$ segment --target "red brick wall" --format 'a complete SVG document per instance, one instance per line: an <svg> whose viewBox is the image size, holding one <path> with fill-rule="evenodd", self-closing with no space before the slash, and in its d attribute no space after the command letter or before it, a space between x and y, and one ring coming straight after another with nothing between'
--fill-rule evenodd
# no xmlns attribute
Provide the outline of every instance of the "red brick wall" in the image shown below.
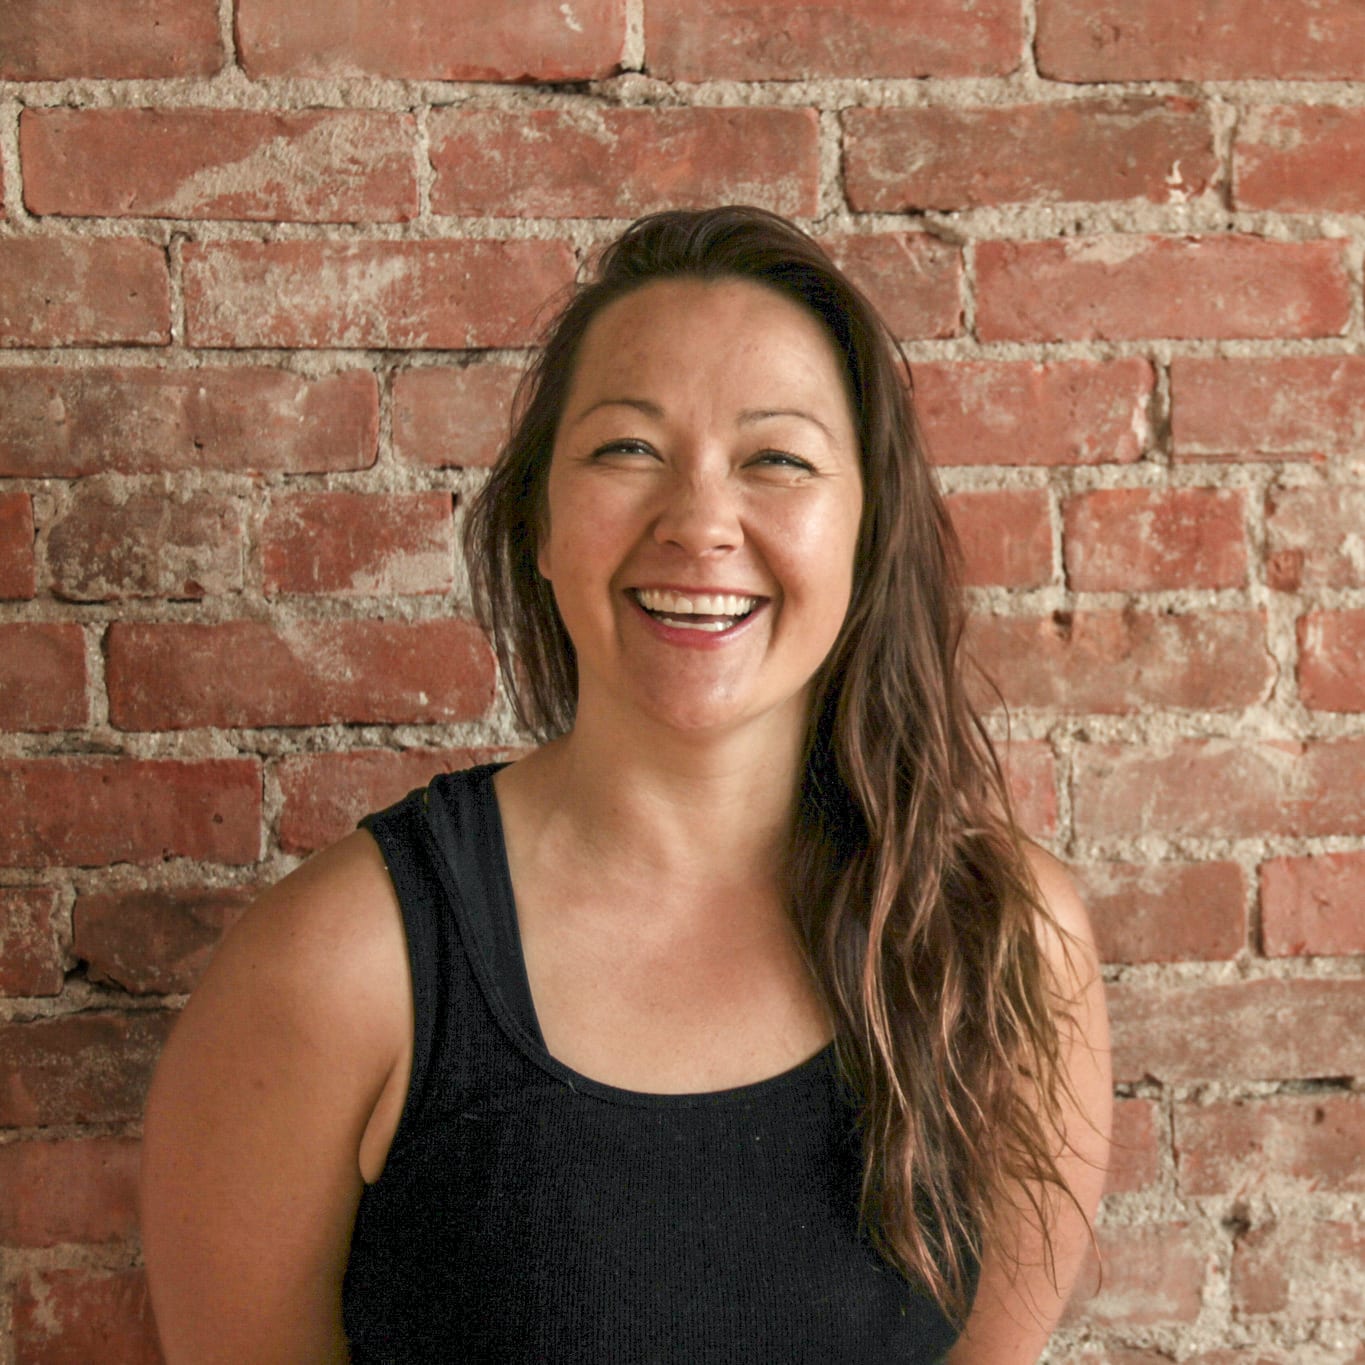
<svg viewBox="0 0 1365 1365"><path fill-rule="evenodd" d="M1107 1281L1053 1344L1055 1362L1354 1362L1365 1317L1365 1093L1365 667L1365 107L1365 7L1356 0L849 0L796 6L747 0L523 0L516 4L302 0L0 0L0 1253L0 1363L155 1360L136 1246L134 1189L140 1105L160 1040L220 934L256 888L432 772L514 744L485 645L467 623L459 519L497 444L508 396L543 299L628 219L654 208L750 200L799 218L873 294L914 357L924 422L969 553L977 648L1013 710L1013 772L1025 820L1081 872L1111 967L1120 1144L1099 1234Z"/></svg>

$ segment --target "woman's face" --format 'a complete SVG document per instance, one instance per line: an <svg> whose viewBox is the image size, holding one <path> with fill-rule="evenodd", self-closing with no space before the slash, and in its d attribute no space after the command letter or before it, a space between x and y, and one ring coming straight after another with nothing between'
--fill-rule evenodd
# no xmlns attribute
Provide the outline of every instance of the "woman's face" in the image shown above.
<svg viewBox="0 0 1365 1365"><path fill-rule="evenodd" d="M538 557L578 656L580 720L596 709L617 724L642 716L684 732L715 733L750 724L798 736L805 723L810 681L837 638L848 608L863 501L856 427L835 348L816 316L777 292L743 280L680 280L648 283L602 310L585 335L556 436L547 486L548 516Z"/></svg>

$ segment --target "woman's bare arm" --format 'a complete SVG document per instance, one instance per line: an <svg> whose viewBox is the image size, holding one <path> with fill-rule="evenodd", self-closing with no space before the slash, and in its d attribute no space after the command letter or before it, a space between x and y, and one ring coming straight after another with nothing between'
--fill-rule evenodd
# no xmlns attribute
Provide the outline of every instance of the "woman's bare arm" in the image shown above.
<svg viewBox="0 0 1365 1365"><path fill-rule="evenodd" d="M396 899L376 844L362 832L317 856L264 895L229 933L176 1027L159 1064L149 1099L143 1144L142 1229L153 1304L168 1365L345 1362L340 1290L361 1183L360 1146L380 1098L406 1086L411 1034L411 999L404 937Z"/></svg>
<svg viewBox="0 0 1365 1365"><path fill-rule="evenodd" d="M1050 1274L1042 1234L1025 1214L1014 1221L1016 1256L985 1253L977 1297L963 1336L949 1356L950 1365L1033 1365L1041 1354L1075 1287L1090 1241L1087 1219L1092 1219L1101 1195L1107 1161L1112 1104L1108 1025L1098 961L1088 918L1068 875L1056 860L1037 849L1030 861L1043 898L1056 921L1071 939L1068 954L1054 938L1047 946L1053 968L1073 1002L1071 1022L1063 1027L1064 1059L1073 1096L1064 1106L1064 1146L1058 1165L1077 1203L1050 1195L1052 1272ZM1029 1207L1021 1191L1021 1207Z"/></svg>

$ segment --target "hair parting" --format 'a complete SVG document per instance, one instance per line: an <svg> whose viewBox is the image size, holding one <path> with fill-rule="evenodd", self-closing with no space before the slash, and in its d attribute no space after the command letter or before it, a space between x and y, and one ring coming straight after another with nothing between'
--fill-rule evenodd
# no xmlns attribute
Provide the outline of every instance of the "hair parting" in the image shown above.
<svg viewBox="0 0 1365 1365"><path fill-rule="evenodd" d="M961 1321L971 1303L976 1264L987 1245L1008 1254L1007 1219L1020 1213L1040 1228L1048 1261L1055 1201L1071 1197L1058 1167L1062 1104L1069 1094L1062 1056L1068 1005L1044 955L1043 935L1066 938L1040 902L994 746L966 691L959 550L915 422L909 364L872 306L807 234L762 209L732 208L655 214L636 223L602 253L592 279L573 288L517 392L510 440L466 521L465 548L479 618L492 637L516 713L528 731L545 740L572 728L577 681L575 655L549 588L536 566L550 454L583 337L602 309L627 293L662 279L744 279L781 292L821 319L842 358L860 440L865 495L852 598L842 632L816 678L787 860L791 911L814 976L834 1019L839 1070L862 1112L863 1226L881 1254Z"/></svg>

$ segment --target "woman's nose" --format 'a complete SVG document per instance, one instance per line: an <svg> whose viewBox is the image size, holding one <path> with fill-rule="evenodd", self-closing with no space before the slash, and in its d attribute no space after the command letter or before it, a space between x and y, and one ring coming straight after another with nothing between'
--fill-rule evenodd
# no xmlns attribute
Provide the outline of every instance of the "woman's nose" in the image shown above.
<svg viewBox="0 0 1365 1365"><path fill-rule="evenodd" d="M723 473L712 471L691 471L669 480L663 495L663 502L654 525L654 539L661 544L671 544L693 555L703 555L737 548L744 540L736 493Z"/></svg>

